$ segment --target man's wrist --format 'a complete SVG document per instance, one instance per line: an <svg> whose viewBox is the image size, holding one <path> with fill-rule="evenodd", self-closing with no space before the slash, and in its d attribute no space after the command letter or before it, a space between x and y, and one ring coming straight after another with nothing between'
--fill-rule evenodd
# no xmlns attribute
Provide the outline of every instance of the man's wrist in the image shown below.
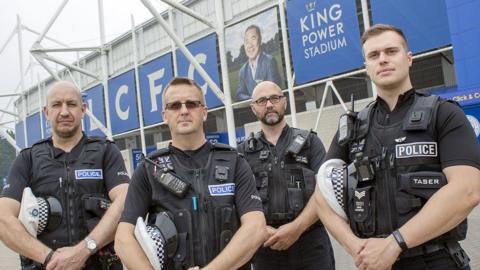
<svg viewBox="0 0 480 270"><path fill-rule="evenodd" d="M408 247L404 239L399 230L396 230L392 232L392 235L394 239L398 245L401 249L403 251L409 250L408 249Z"/></svg>
<svg viewBox="0 0 480 270"><path fill-rule="evenodd" d="M52 248L46 256L42 265L45 267L47 266L51 259L55 251Z"/></svg>

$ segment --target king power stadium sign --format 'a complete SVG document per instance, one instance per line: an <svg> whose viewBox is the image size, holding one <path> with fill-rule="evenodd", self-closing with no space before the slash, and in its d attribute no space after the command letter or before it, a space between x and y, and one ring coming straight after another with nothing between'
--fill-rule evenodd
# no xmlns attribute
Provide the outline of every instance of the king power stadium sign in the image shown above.
<svg viewBox="0 0 480 270"><path fill-rule="evenodd" d="M308 1L289 0L287 4L288 25L290 37L290 45L292 53L292 60L294 67L296 83L303 83L361 67L363 63L360 46L360 36L355 1L340 0ZM310 68L313 66L317 68Z"/></svg>

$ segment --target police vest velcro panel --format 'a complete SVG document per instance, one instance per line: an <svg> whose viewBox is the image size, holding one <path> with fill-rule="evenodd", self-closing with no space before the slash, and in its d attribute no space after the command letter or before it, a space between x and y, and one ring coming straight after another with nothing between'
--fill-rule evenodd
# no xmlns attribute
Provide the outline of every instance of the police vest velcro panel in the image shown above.
<svg viewBox="0 0 480 270"><path fill-rule="evenodd" d="M382 237L388 235L394 230L400 227L420 211L430 197L448 182L442 172L438 153L437 136L435 128L437 110L440 103L439 99L416 94L414 102L405 117L403 122L393 124L389 126L381 126L374 121L370 121L366 138L358 138L350 144L350 158L352 162L348 167L347 194L348 198L346 206L351 228L355 234L361 237ZM466 220L448 233L431 241L436 242L464 239L466 231ZM364 179L360 176L364 170L354 164L360 161L372 170L373 177ZM366 107L359 115L369 115L372 120L371 107ZM365 132L358 132L359 136Z"/></svg>
<svg viewBox="0 0 480 270"><path fill-rule="evenodd" d="M55 229L50 231L47 230L38 237L41 242L54 249L75 244L82 239L88 234L88 228L87 223L88 216L84 207L84 203L82 199L85 195L94 194L105 196L106 192L103 171L103 159L106 147L106 142L101 140L89 140L87 139L78 158L69 162L53 159L53 150L48 140L33 145L31 149L32 165L32 177L29 184L35 196L42 197L53 197L59 201L61 205L63 213L60 225Z"/></svg>
<svg viewBox="0 0 480 270"><path fill-rule="evenodd" d="M151 217L160 212L168 212L174 221L178 234L178 247L174 255L168 262L171 268L180 269L191 267L196 265L203 266L213 259L228 243L239 226L239 219L234 205L235 201L235 191L236 185L235 180L236 163L239 156L230 146L214 144L211 149L206 167L201 169L186 168L168 151L160 151L164 154L155 154L155 161L170 156L172 170L181 180L190 184L190 189L181 199L161 186L153 176L154 167L149 163L144 163L147 171L152 189L152 201L153 205L149 211ZM155 221L149 219L149 224Z"/></svg>

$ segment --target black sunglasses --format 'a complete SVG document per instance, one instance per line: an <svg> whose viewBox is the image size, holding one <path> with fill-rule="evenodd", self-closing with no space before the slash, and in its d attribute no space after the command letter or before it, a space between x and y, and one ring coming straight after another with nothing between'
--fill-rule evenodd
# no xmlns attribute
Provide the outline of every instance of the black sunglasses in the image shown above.
<svg viewBox="0 0 480 270"><path fill-rule="evenodd" d="M260 106L264 106L268 103L266 102L269 101L273 104L275 104L279 102L285 96L281 95L273 95L269 97L262 97L256 100L257 101L251 101L254 103Z"/></svg>
<svg viewBox="0 0 480 270"><path fill-rule="evenodd" d="M192 101L188 100L184 102L177 101L169 103L166 104L165 108L168 110L172 110L174 111L179 110L181 109L183 104L185 104L186 108L189 110L194 109L199 107L204 106L201 102L202 101Z"/></svg>

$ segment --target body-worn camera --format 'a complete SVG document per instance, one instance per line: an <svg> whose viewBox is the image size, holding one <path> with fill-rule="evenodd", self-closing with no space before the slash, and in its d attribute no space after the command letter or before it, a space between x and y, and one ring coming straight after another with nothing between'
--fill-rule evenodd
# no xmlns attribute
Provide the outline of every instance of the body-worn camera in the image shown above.
<svg viewBox="0 0 480 270"><path fill-rule="evenodd" d="M300 134L296 136L293 141L290 145L287 150L287 152L293 154L293 155L297 155L301 150L306 141L306 138L305 138Z"/></svg>
<svg viewBox="0 0 480 270"><path fill-rule="evenodd" d="M368 157L364 157L363 155L357 155L353 163L356 169L358 177L358 181L361 182L366 181L373 180L375 175L372 165L370 162Z"/></svg>

